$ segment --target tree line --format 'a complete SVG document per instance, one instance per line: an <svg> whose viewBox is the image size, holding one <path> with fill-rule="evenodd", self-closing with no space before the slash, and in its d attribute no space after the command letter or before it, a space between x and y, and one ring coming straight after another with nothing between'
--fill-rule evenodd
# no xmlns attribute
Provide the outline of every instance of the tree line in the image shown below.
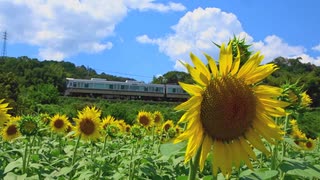
<svg viewBox="0 0 320 180"><path fill-rule="evenodd" d="M37 106L45 104L56 104L59 99L58 97L64 94L66 79L67 77L78 78L103 78L112 81L116 81L135 80L132 78L115 76L102 73L98 74L95 70L82 65L77 67L74 63L62 61L41 61L24 56L21 57L5 57L0 60L0 99L5 99L13 107L12 114L19 115L34 112L37 108ZM290 59L279 57L272 61L280 68L266 79L264 83L271 85L280 86L286 83L296 83L303 88L312 99L313 100L312 107L320 107L320 67L314 65L309 63L301 63L301 58ZM176 84L180 81L188 83L194 82L188 73L177 71L170 71L161 76L153 78L152 83L161 84Z"/></svg>

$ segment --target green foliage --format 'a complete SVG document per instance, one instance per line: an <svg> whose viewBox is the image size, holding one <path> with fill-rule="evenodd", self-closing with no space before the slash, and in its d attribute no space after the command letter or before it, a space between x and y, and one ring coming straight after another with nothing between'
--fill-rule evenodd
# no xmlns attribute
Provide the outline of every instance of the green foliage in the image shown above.
<svg viewBox="0 0 320 180"><path fill-rule="evenodd" d="M299 83L296 85L303 87L307 92L307 93L311 98L313 102L311 105L313 107L320 107L320 67L313 65L309 63L302 63L301 58L291 59L287 59L282 57L278 57L272 62L277 65L279 69L270 76L266 78L265 83L270 85L279 87L286 83L293 84L297 82Z"/></svg>
<svg viewBox="0 0 320 180"><path fill-rule="evenodd" d="M177 71L170 71L161 76L157 77L153 77L153 79L152 83L157 84L178 84L178 82L192 83L193 81L191 77L188 73Z"/></svg>
<svg viewBox="0 0 320 180"><path fill-rule="evenodd" d="M177 112L173 110L178 104L173 102L160 102L128 101L110 101L103 99L83 98L63 97L59 97L57 104L37 104L36 108L38 108L33 112L44 113L48 113L49 115L53 115L57 113L65 114L69 117L75 117L78 111L82 109L87 106L95 106L102 111L102 117L107 117L105 116L111 115L117 119L122 119L128 124L134 124L136 120L137 115L139 111L146 111L150 112L161 111L165 121L169 119L175 122L179 120L183 113L184 112Z"/></svg>
<svg viewBox="0 0 320 180"><path fill-rule="evenodd" d="M314 139L320 136L320 109L313 109L313 110L309 112L305 112L298 120L299 128L309 137Z"/></svg>
<svg viewBox="0 0 320 180"><path fill-rule="evenodd" d="M26 87L21 88L21 92L22 91L19 95L17 102L18 102L20 106L19 105L20 108L27 107L29 108L24 109L18 109L24 112L32 113L37 112L39 111L39 107L46 104L56 104L58 101L59 93L56 87L55 87L51 84L41 84L37 85L33 85L26 88Z"/></svg>

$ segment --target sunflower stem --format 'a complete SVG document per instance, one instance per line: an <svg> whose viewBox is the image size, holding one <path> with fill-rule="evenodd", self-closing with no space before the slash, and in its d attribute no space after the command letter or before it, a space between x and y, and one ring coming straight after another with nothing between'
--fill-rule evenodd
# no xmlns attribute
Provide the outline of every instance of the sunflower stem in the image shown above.
<svg viewBox="0 0 320 180"><path fill-rule="evenodd" d="M201 145L198 149L194 158L194 163L191 158L190 163L189 175L188 180L195 180L196 178L197 172L199 165L200 158L202 146Z"/></svg>
<svg viewBox="0 0 320 180"><path fill-rule="evenodd" d="M26 167L26 173L28 173L28 165L30 160L30 156L33 152L32 153L32 148L34 144L36 137L37 136L33 136L31 143L31 145L29 142L29 151L28 149L29 152L27 154L26 165L25 169Z"/></svg>
<svg viewBox="0 0 320 180"><path fill-rule="evenodd" d="M71 166L74 166L75 162L76 156L77 151L81 137L81 134L80 134L75 145L74 152L73 153L72 162ZM73 169L70 173L69 178L69 180L71 180L73 176L74 172Z"/></svg>
<svg viewBox="0 0 320 180"><path fill-rule="evenodd" d="M135 167L134 162L133 160L132 162L133 157L135 153L134 154L135 148L135 144L138 142L133 142L132 145L130 160L129 169L129 180L130 180L134 179L134 165Z"/></svg>
<svg viewBox="0 0 320 180"><path fill-rule="evenodd" d="M104 142L103 147L101 151L101 156L102 158L106 147L106 145L108 135L106 135L104 139ZM98 180L100 177L101 173L103 164L100 164L99 170L97 176Z"/></svg>
<svg viewBox="0 0 320 180"><path fill-rule="evenodd" d="M22 174L25 174L26 172L26 164L28 152L28 148L29 142L30 137L28 135L26 138L25 150L23 158L23 161Z"/></svg>
<svg viewBox="0 0 320 180"><path fill-rule="evenodd" d="M283 160L284 156L285 158L286 148L286 142L283 141L282 144L282 156L281 160ZM289 117L288 113L285 118L284 126L284 130L285 134L284 136L286 136L287 130L287 125Z"/></svg>

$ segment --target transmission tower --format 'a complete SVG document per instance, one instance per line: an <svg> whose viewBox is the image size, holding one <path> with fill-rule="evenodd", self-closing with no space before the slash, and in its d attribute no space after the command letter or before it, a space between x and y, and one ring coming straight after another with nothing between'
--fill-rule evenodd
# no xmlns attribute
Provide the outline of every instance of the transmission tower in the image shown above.
<svg viewBox="0 0 320 180"><path fill-rule="evenodd" d="M3 35L3 45L2 54L2 58L6 57L6 44L7 36L7 32L5 31Z"/></svg>

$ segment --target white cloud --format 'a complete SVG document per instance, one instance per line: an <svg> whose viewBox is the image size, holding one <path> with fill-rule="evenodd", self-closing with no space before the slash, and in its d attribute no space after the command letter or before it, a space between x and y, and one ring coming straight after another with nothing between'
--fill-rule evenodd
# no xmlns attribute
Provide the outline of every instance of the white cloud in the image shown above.
<svg viewBox="0 0 320 180"><path fill-rule="evenodd" d="M141 43L158 45L159 51L162 52L171 58L171 60L175 61L175 69L180 70L186 70L179 61L179 59L190 63L189 53L193 52L206 62L205 58L201 52L205 52L216 59L218 58L218 49L212 42L219 44L229 41L234 35L241 38L245 38L247 43L252 45L252 51L260 51L265 57L263 63L267 63L280 56L287 57L302 57L305 62L311 62L315 64L319 64L319 58L313 58L307 55L305 47L299 46L294 46L290 45L276 35L267 36L264 40L255 42L252 36L245 32L242 27L241 23L234 14L230 13L224 12L217 8L199 8L186 13L179 21L176 25L172 26L173 33L169 34L164 37L152 38L145 34L137 37L136 40Z"/></svg>
<svg viewBox="0 0 320 180"><path fill-rule="evenodd" d="M285 57L292 57L297 55L302 54L305 52L305 48L301 46L291 46L286 43L280 38L274 35L272 35L266 37L263 42L261 41L257 42L253 42L252 47L254 51L260 51L265 57L263 61L264 63L269 62L276 58L280 56Z"/></svg>
<svg viewBox="0 0 320 180"><path fill-rule="evenodd" d="M61 60L72 55L82 52L89 53L97 53L112 48L113 44L105 39L115 35L114 30L117 24L126 17L129 10L138 10L142 11L150 10L162 12L173 11L181 11L186 8L181 4L171 2L166 4L156 3L151 0L122 0L118 1L106 0L63 0L65 1L35 0L26 1L18 0L2 0L0 3L0 30L6 30L8 33L8 40L12 43L25 43L39 47L39 56L43 59L52 59Z"/></svg>
<svg viewBox="0 0 320 180"><path fill-rule="evenodd" d="M301 60L299 60L303 63L309 63L317 65L315 66L320 66L320 56L319 56L315 58L303 53L304 54L297 55L290 58L296 58L301 57Z"/></svg>
<svg viewBox="0 0 320 180"><path fill-rule="evenodd" d="M312 47L312 50L319 51L320 51L320 43L319 45Z"/></svg>
<svg viewBox="0 0 320 180"><path fill-rule="evenodd" d="M134 9L138 9L142 11L151 10L159 11L160 12L177 11L182 11L186 9L182 4L178 3L169 2L168 5L163 4L159 3L154 3L153 0L126 0L127 3L130 7Z"/></svg>
<svg viewBox="0 0 320 180"><path fill-rule="evenodd" d="M189 57L189 53L192 52L200 56L203 51L213 56L217 57L218 53L218 48L215 48L214 42L219 44L223 42L227 42L234 35L245 37L248 39L252 39L248 34L244 32L240 22L234 14L224 12L217 8L197 8L191 12L187 12L179 21L176 25L172 26L174 33L162 38L151 38L147 35L142 35L136 38L138 42L143 43L155 44L159 46L159 50L169 56L172 60L176 61L175 68L179 70L184 70L178 60L190 62Z"/></svg>

